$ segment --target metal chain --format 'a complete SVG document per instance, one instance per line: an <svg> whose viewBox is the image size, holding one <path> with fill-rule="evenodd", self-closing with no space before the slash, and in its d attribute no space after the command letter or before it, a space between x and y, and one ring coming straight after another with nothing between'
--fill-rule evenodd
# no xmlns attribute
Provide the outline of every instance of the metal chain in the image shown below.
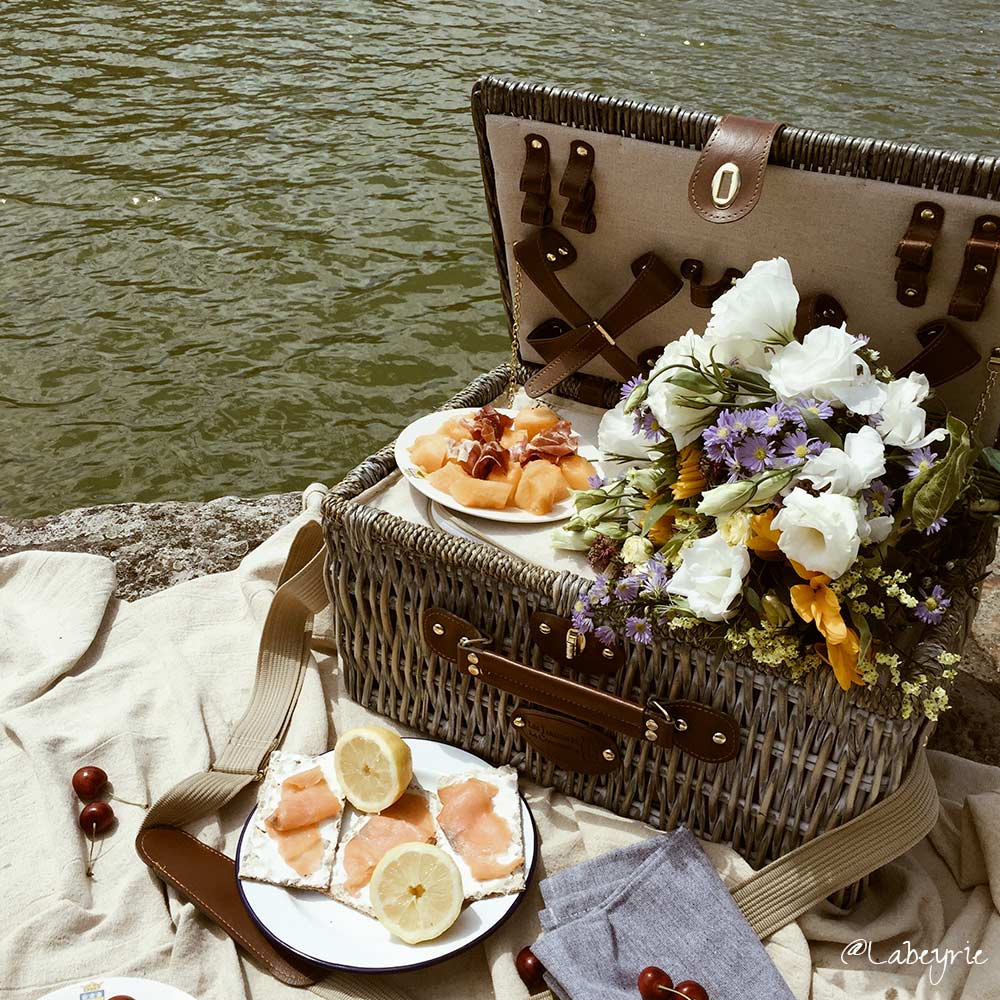
<svg viewBox="0 0 1000 1000"><path fill-rule="evenodd" d="M984 387L976 407L972 426L973 430L977 429L983 418L988 404L996 388L997 381L1000 376L1000 348L994 347L987 364L987 373Z"/></svg>
<svg viewBox="0 0 1000 1000"><path fill-rule="evenodd" d="M521 297L523 278L520 266L515 260L514 269L513 309L511 335L511 355L507 405L512 408L517 390L517 374L520 365L519 348Z"/></svg>

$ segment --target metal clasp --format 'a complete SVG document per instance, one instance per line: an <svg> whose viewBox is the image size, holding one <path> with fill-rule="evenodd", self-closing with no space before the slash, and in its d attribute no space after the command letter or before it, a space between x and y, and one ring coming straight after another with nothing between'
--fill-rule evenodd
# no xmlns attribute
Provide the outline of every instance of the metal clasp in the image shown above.
<svg viewBox="0 0 1000 1000"><path fill-rule="evenodd" d="M741 171L737 164L730 161L721 165L714 174L711 184L711 193L714 204L720 208L724 208L732 204L740 190L741 182Z"/></svg>
<svg viewBox="0 0 1000 1000"><path fill-rule="evenodd" d="M565 655L568 660L574 659L578 653L582 652L586 644L586 636L575 628L571 627L566 632L566 640Z"/></svg>
<svg viewBox="0 0 1000 1000"><path fill-rule="evenodd" d="M593 320L590 325L594 329L611 345L615 346L615 341L611 334L606 330L598 320Z"/></svg>

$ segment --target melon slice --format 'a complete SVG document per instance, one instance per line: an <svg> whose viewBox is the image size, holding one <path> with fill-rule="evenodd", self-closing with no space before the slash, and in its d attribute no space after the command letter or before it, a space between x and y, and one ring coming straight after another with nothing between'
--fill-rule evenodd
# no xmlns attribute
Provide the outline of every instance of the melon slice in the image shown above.
<svg viewBox="0 0 1000 1000"><path fill-rule="evenodd" d="M454 440L472 440L472 435L468 428L463 425L463 417L453 417L443 423L439 429L438 433Z"/></svg>
<svg viewBox="0 0 1000 1000"><path fill-rule="evenodd" d="M525 431L530 439L540 432L554 426L560 419L556 413L546 406L529 406L520 410L516 416L513 425L515 429Z"/></svg>
<svg viewBox="0 0 1000 1000"><path fill-rule="evenodd" d="M511 449L515 444L527 442L529 436L525 430L511 427L505 430L501 438L501 444L504 448Z"/></svg>
<svg viewBox="0 0 1000 1000"><path fill-rule="evenodd" d="M488 474L487 480L495 482L505 482L510 485L512 494L515 492L522 476L522 468L519 463L511 461L506 472L502 472L499 468L495 468Z"/></svg>
<svg viewBox="0 0 1000 1000"><path fill-rule="evenodd" d="M571 489L578 490L588 489L590 485L588 481L589 477L595 475L596 470L592 463L576 453L561 459L558 466L566 482Z"/></svg>
<svg viewBox="0 0 1000 1000"><path fill-rule="evenodd" d="M448 461L441 468L427 476L427 481L436 488L452 496L454 485L463 479L472 479L459 464L453 461Z"/></svg>
<svg viewBox="0 0 1000 1000"><path fill-rule="evenodd" d="M549 514L556 503L568 496L569 492L566 481L558 467L546 461L539 460L528 463L524 468L515 492L514 502L517 507L538 515Z"/></svg>
<svg viewBox="0 0 1000 1000"><path fill-rule="evenodd" d="M409 455L414 464L427 473L435 472L445 464L447 457L449 440L444 434L427 434L416 438L409 450Z"/></svg>
<svg viewBox="0 0 1000 1000"><path fill-rule="evenodd" d="M503 481L479 480L467 475L464 479L456 480L452 487L451 494L455 500L466 507L501 510L507 507L513 490L509 482Z"/></svg>

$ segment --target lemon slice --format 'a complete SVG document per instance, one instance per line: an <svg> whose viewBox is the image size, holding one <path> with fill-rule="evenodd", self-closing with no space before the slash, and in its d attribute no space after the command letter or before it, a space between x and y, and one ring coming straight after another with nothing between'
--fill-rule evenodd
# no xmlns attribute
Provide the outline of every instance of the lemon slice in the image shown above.
<svg viewBox="0 0 1000 1000"><path fill-rule="evenodd" d="M410 945L440 937L456 921L462 908L464 897L461 874L454 860L440 848L429 844L405 843L389 850L376 866L370 882L370 901L378 920L394 935Z"/></svg>
<svg viewBox="0 0 1000 1000"><path fill-rule="evenodd" d="M368 813L376 813L390 806L400 798L412 779L412 762L410 748L397 734L384 727L366 726L350 730L340 737L335 747L334 762L336 777L346 797L357 810Z"/></svg>

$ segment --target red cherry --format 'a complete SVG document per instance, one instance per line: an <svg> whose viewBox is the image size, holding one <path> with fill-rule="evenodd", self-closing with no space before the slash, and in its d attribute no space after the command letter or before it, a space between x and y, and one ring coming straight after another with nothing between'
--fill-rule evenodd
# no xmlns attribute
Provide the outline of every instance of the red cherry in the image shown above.
<svg viewBox="0 0 1000 1000"><path fill-rule="evenodd" d="M107 830L114 823L115 815L113 809L107 802L97 801L86 805L80 813L79 822L80 827L88 836L92 837Z"/></svg>
<svg viewBox="0 0 1000 1000"><path fill-rule="evenodd" d="M515 963L518 974L529 991L533 992L537 989L544 988L545 984L543 978L544 966L530 948L526 947L521 950L516 957Z"/></svg>
<svg viewBox="0 0 1000 1000"><path fill-rule="evenodd" d="M643 1000L669 1000L668 991L673 988L673 982L670 976L660 968L651 966L642 970L638 978L638 991Z"/></svg>
<svg viewBox="0 0 1000 1000"><path fill-rule="evenodd" d="M134 998L130 996L124 995L117 995L109 999L111 1000L134 1000Z"/></svg>
<svg viewBox="0 0 1000 1000"><path fill-rule="evenodd" d="M704 987L695 981L687 980L677 984L675 988L677 993L690 1000L709 1000L709 996Z"/></svg>
<svg viewBox="0 0 1000 1000"><path fill-rule="evenodd" d="M105 771L98 767L89 765L80 768L74 774L72 780L72 786L78 797L84 800L95 798L108 781L108 777Z"/></svg>

